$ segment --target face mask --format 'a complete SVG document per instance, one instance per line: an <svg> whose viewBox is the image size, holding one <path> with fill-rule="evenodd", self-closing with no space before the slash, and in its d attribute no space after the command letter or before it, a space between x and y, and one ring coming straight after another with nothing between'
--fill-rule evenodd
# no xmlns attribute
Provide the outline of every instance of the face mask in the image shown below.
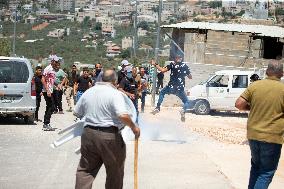
<svg viewBox="0 0 284 189"><path fill-rule="evenodd" d="M132 74L133 73L129 72L125 75L129 78L132 78Z"/></svg>
<svg viewBox="0 0 284 189"><path fill-rule="evenodd" d="M96 69L96 76L98 76L100 74L101 70L102 69Z"/></svg>

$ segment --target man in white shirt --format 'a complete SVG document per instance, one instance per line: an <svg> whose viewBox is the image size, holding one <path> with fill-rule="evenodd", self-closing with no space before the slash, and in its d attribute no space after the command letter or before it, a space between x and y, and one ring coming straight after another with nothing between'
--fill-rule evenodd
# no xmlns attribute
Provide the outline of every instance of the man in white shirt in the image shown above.
<svg viewBox="0 0 284 189"><path fill-rule="evenodd" d="M140 130L131 119L130 115L132 112L128 109L122 92L118 91L116 87L117 76L114 70L107 70L103 72L102 79L103 82L97 82L95 86L89 89L85 92L77 103L74 112L75 115L85 121L83 133L81 137L81 156L76 175L76 182L75 189L91 189L94 180L103 163L105 165L107 177L105 187L107 189L123 189L124 164L126 156L126 148L122 137L120 131L125 125L129 126L137 139L140 135Z"/></svg>

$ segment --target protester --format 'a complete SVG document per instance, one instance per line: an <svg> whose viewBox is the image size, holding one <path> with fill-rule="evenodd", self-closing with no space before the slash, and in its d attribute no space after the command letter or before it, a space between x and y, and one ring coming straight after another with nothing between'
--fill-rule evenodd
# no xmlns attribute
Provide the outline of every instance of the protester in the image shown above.
<svg viewBox="0 0 284 189"><path fill-rule="evenodd" d="M124 165L126 154L126 146L121 135L120 131L123 127L123 124L129 126L137 139L140 135L140 130L131 119L129 115L132 114L128 109L122 93L116 89L117 74L112 70L104 70L102 77L102 82L98 82L95 86L82 95L76 106L74 111L75 115L86 120L85 125L81 139L81 156L76 175L76 182L75 189L91 189L94 180L103 163L106 170L106 178L105 189L123 189Z"/></svg>
<svg viewBox="0 0 284 189"><path fill-rule="evenodd" d="M95 69L92 74L92 82L94 86L96 82L101 82L102 76L102 67L101 63L97 63L95 67Z"/></svg>
<svg viewBox="0 0 284 189"><path fill-rule="evenodd" d="M147 94L148 84L148 77L145 72L145 68L143 67L140 68L141 85L141 112L144 113L145 103L145 99Z"/></svg>
<svg viewBox="0 0 284 189"><path fill-rule="evenodd" d="M126 76L122 78L121 83L120 81L118 89L124 93L130 98L134 105L137 112L137 118L139 113L138 108L138 100L139 96L138 91L140 90L141 86L141 80L140 76L137 75L137 68L133 67L132 69L128 68L130 69L125 70L126 74Z"/></svg>
<svg viewBox="0 0 284 189"><path fill-rule="evenodd" d="M46 108L44 117L44 121L43 130L46 131L54 131L55 129L50 126L50 121L52 113L53 107L53 100L52 96L53 92L55 78L55 74L56 64L59 60L59 59L56 55L52 55L50 56L51 62L45 69L44 68L42 80L43 88L43 95L46 102Z"/></svg>
<svg viewBox="0 0 284 189"><path fill-rule="evenodd" d="M248 189L267 189L272 180L275 172L276 172L281 152L282 145L284 141L284 87L283 83L281 83L280 79L283 75L283 65L277 60L271 60L266 71L267 78L256 82L253 82L237 100L235 106L240 110L248 110L250 111L247 123L247 136L251 152L251 168Z"/></svg>
<svg viewBox="0 0 284 189"><path fill-rule="evenodd" d="M123 77L124 79L125 75L125 68L131 66L131 65L125 58L121 63L120 65L121 69L117 72L118 78L117 84L118 82L118 85L121 81Z"/></svg>
<svg viewBox="0 0 284 189"><path fill-rule="evenodd" d="M66 78L66 73L61 69L60 68L60 63L58 62L56 63L55 72L55 78L53 94L54 106L53 113L56 113L63 114L62 101L63 91L63 87L67 79Z"/></svg>
<svg viewBox="0 0 284 189"><path fill-rule="evenodd" d="M253 82L261 79L259 77L257 74L252 74L250 78L250 81Z"/></svg>
<svg viewBox="0 0 284 189"><path fill-rule="evenodd" d="M76 102L76 97L74 93L74 85L78 78L79 78L79 74L78 74L76 65L72 65L72 69L70 74L69 72L67 76L66 95L66 98L68 106L68 111L71 112L72 112L72 107L71 98L73 98L74 104L75 106Z"/></svg>
<svg viewBox="0 0 284 189"><path fill-rule="evenodd" d="M74 93L76 96L76 101L78 102L80 98L85 91L91 87L92 87L92 81L90 77L89 76L89 72L88 68L84 68L83 71L83 75L78 78L74 85Z"/></svg>
<svg viewBox="0 0 284 189"><path fill-rule="evenodd" d="M156 94L160 93L159 92L159 89L164 87L163 86L164 73L160 71L158 71L157 78L157 85Z"/></svg>
<svg viewBox="0 0 284 189"><path fill-rule="evenodd" d="M185 122L185 114L186 110L190 108L190 102L184 90L185 84L185 77L187 77L190 79L192 79L191 73L189 68L186 64L182 62L182 56L178 54L179 55L176 55L175 61L170 63L169 65L163 68L157 64L156 64L154 60L151 61L151 64L155 66L158 70L164 73L170 70L171 72L170 76L170 80L167 86L160 91L158 102L156 107L152 112L154 115L160 111L160 107L163 101L165 94L173 94L180 98L184 104L183 108L180 112L181 116L181 121Z"/></svg>
<svg viewBox="0 0 284 189"><path fill-rule="evenodd" d="M43 85L41 79L42 81L42 68L41 66L37 66L36 69L34 77L36 92L36 103L35 120L37 121L41 121L38 118L38 113L40 106L41 100L41 96L43 95L42 91L43 89Z"/></svg>

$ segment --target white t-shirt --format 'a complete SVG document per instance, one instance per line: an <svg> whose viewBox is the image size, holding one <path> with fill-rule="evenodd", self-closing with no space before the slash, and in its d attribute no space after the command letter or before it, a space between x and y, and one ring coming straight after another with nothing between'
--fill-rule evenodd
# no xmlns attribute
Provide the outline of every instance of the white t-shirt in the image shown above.
<svg viewBox="0 0 284 189"><path fill-rule="evenodd" d="M122 92L118 90L112 85L110 83L102 82L97 82L95 86L92 87L85 92L77 103L74 112L78 117L82 118L85 122L84 126L89 125L97 127L106 127L115 126L120 129L125 126L119 120L118 116L125 114L132 115L131 109L129 109Z"/></svg>
<svg viewBox="0 0 284 189"><path fill-rule="evenodd" d="M55 80L56 78L56 74L52 66L51 65L50 63L44 70L43 73L43 77L45 78L48 89L45 89L44 85L43 88L43 92L47 92L47 90L49 90L51 94L52 92L53 94L53 89Z"/></svg>

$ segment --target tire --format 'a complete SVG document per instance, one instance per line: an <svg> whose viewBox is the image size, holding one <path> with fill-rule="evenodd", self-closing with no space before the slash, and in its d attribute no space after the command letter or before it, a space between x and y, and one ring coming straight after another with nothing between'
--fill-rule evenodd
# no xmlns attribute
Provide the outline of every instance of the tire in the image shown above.
<svg viewBox="0 0 284 189"><path fill-rule="evenodd" d="M33 114L30 116L25 116L24 118L24 122L27 124L33 124L35 120L35 115Z"/></svg>
<svg viewBox="0 0 284 189"><path fill-rule="evenodd" d="M210 111L210 106L208 102L204 100L201 100L197 101L194 108L194 112L198 115L208 115Z"/></svg>

